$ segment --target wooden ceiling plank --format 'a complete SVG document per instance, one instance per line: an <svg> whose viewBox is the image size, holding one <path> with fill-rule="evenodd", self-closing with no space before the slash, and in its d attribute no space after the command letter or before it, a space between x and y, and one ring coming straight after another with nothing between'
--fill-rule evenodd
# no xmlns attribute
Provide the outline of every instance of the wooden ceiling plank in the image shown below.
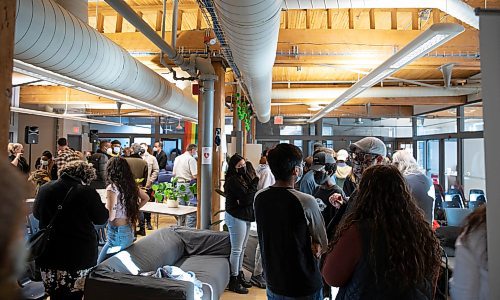
<svg viewBox="0 0 500 300"><path fill-rule="evenodd" d="M419 30L419 10L417 9L412 11L412 30Z"/></svg>
<svg viewBox="0 0 500 300"><path fill-rule="evenodd" d="M333 29L333 19L332 21L333 17L333 9L328 9L327 12L327 29Z"/></svg>
<svg viewBox="0 0 500 300"><path fill-rule="evenodd" d="M397 30L397 9L391 9L391 29L393 30Z"/></svg>
<svg viewBox="0 0 500 300"><path fill-rule="evenodd" d="M97 28L96 28L98 32L103 33L104 33L104 15L99 13L97 19Z"/></svg>
<svg viewBox="0 0 500 300"><path fill-rule="evenodd" d="M163 13L164 12L160 10L156 12L156 17L155 30L157 31L161 31L162 25Z"/></svg>
<svg viewBox="0 0 500 300"><path fill-rule="evenodd" d="M412 97L396 98L392 97L364 98L355 98L350 100L343 105L348 106L356 106L369 104L373 105L396 106L428 105L447 105L452 106L465 104L467 100L467 96L447 96L445 97ZM272 104L283 103L291 104L291 103L307 105L310 104L327 104L331 102L326 99L273 99Z"/></svg>
<svg viewBox="0 0 500 300"><path fill-rule="evenodd" d="M441 22L440 19L440 11L438 9L434 9L432 10L433 24L437 24Z"/></svg>
<svg viewBox="0 0 500 300"><path fill-rule="evenodd" d="M202 20L203 18L201 9L199 9L197 10L196 25L196 29L199 30L201 29Z"/></svg>
<svg viewBox="0 0 500 300"><path fill-rule="evenodd" d="M353 9L349 9L348 12L348 25L349 23L348 28L350 29L354 29L354 13Z"/></svg>
<svg viewBox="0 0 500 300"><path fill-rule="evenodd" d="M120 33L122 32L123 24L123 17L121 15L117 14L116 21L115 33Z"/></svg>
<svg viewBox="0 0 500 300"><path fill-rule="evenodd" d="M369 12L370 29L375 29L375 11L374 9L370 9Z"/></svg>
<svg viewBox="0 0 500 300"><path fill-rule="evenodd" d="M306 10L306 29L311 29L311 18L312 10L308 10L310 9Z"/></svg>
<svg viewBox="0 0 500 300"><path fill-rule="evenodd" d="M366 106L362 106L343 106L329 113L326 117L365 117L370 118L393 117L411 117L413 114L413 106L370 106L370 114L367 114ZM271 115L295 116L306 117L312 117L312 112L307 109L307 106L301 105L294 105L288 106L271 106Z"/></svg>

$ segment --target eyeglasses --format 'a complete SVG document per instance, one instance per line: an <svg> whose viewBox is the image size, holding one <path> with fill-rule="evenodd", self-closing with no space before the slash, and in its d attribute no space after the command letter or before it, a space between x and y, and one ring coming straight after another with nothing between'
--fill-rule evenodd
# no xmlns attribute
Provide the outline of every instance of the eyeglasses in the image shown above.
<svg viewBox="0 0 500 300"><path fill-rule="evenodd" d="M380 155L370 153L366 153L360 152L362 153L351 152L350 155L350 157L353 161L361 163L367 163L372 161L377 157Z"/></svg>

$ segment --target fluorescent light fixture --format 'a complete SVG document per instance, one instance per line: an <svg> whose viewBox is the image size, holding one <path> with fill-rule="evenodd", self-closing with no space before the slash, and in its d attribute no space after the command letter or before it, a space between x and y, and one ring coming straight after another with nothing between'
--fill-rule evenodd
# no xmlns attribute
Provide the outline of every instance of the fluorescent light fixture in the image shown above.
<svg viewBox="0 0 500 300"><path fill-rule="evenodd" d="M107 98L118 102L149 110L153 112L162 114L191 121L192 122L197 123L197 119L190 118L154 105L122 94L117 92L104 89L52 72L23 62L16 59L14 59L14 71L23 74L34 77L60 85L79 90L88 93Z"/></svg>
<svg viewBox="0 0 500 300"><path fill-rule="evenodd" d="M13 112L31 115L34 115L46 117L57 118L71 120L103 125L116 126L122 126L123 124L115 122L92 119L86 118L69 114L60 114L42 111L28 109L16 107L12 107L9 109Z"/></svg>
<svg viewBox="0 0 500 300"><path fill-rule="evenodd" d="M379 82L415 60L444 44L456 36L464 31L464 27L460 25L451 23L442 23L432 25L429 29L424 32L383 63L353 85L347 90L308 120L309 123L314 123L325 115Z"/></svg>

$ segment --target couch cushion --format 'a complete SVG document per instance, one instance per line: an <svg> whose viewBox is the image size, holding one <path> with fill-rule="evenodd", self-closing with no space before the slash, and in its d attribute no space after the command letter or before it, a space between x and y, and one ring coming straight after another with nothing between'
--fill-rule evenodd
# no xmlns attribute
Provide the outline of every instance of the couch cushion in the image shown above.
<svg viewBox="0 0 500 300"><path fill-rule="evenodd" d="M224 231L200 230L195 230L184 227L176 226L170 228L177 233L178 233L185 246L186 255L221 255L229 257L231 248L230 243L229 233Z"/></svg>
<svg viewBox="0 0 500 300"><path fill-rule="evenodd" d="M158 230L135 243L130 247L108 259L99 265L98 269L102 268L118 272L135 275L139 273L156 270L158 268L167 265L174 265L184 254L184 244L177 233L169 228L164 228Z"/></svg>
<svg viewBox="0 0 500 300"><path fill-rule="evenodd" d="M185 257L178 261L175 265L179 267L184 271L191 271L195 273L197 279L204 283L208 283L213 287L214 299L218 299L221 294L223 293L229 282L230 267L228 258L223 256L205 255L200 256L198 255ZM204 284L203 289L204 294L203 299L210 300L210 289Z"/></svg>

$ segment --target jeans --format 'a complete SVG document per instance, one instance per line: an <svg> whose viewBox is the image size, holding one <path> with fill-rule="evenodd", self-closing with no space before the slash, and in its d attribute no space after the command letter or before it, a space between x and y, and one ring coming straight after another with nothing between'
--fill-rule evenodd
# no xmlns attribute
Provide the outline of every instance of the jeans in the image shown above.
<svg viewBox="0 0 500 300"><path fill-rule="evenodd" d="M115 254L127 248L133 244L134 238L134 230L130 224L126 225L119 226L115 226L108 223L107 228L107 242L103 247L99 255L98 260L98 264Z"/></svg>
<svg viewBox="0 0 500 300"><path fill-rule="evenodd" d="M282 295L276 294L272 292L268 289L266 289L267 296L268 300L323 300L322 289L320 289L316 292L312 294L307 296L295 297L284 296Z"/></svg>
<svg viewBox="0 0 500 300"><path fill-rule="evenodd" d="M254 265L253 276L263 275L263 272L262 260L260 248L260 243L257 243L257 245L255 253L255 258Z"/></svg>
<svg viewBox="0 0 500 300"><path fill-rule="evenodd" d="M179 225L191 228L196 228L197 218L197 216L195 212L194 214L190 214L185 216L179 216L177 220L178 224ZM186 188L186 193L189 199L192 199L194 196L189 189L190 184L188 183L181 182L177 184L179 185L178 186L184 185ZM187 204L182 200L178 199L180 200L178 201L180 205L197 207L197 204L193 203L190 200Z"/></svg>
<svg viewBox="0 0 500 300"><path fill-rule="evenodd" d="M237 276L240 272L243 262L244 254L248 239L250 230L250 222L239 219L232 216L226 212L225 215L225 222L228 228L230 236L231 249L230 258L231 276Z"/></svg>

